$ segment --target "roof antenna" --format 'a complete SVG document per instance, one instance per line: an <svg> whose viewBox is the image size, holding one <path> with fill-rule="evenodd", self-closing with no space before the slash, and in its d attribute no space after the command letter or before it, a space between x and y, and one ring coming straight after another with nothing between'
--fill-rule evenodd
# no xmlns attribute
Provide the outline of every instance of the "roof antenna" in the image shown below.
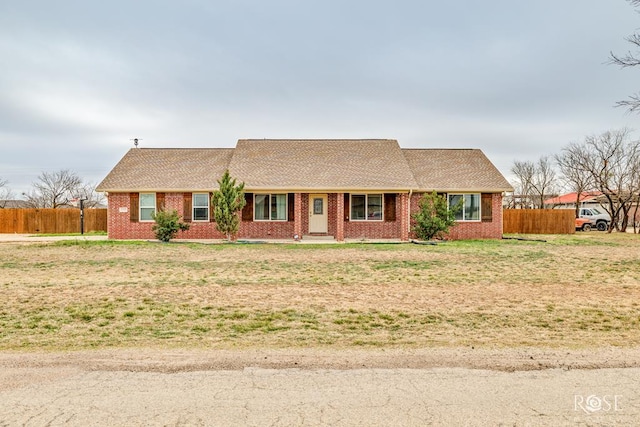
<svg viewBox="0 0 640 427"><path fill-rule="evenodd" d="M130 140L134 141L134 145L137 149L138 145L138 141L142 141L142 139L134 138Z"/></svg>

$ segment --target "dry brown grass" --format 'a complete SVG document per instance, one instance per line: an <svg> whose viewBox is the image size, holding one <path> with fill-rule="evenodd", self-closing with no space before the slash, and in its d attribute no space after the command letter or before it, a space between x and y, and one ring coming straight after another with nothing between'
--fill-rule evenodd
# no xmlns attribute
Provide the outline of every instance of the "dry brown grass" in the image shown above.
<svg viewBox="0 0 640 427"><path fill-rule="evenodd" d="M399 347L451 346L506 347L534 346L575 348L611 346L640 346L640 236L592 233L565 237L545 235L546 243L509 240L495 241L451 242L437 246L401 245L220 245L105 242L0 245L0 349L36 349L59 350L116 347L204 347L227 348L345 347L364 346Z"/></svg>

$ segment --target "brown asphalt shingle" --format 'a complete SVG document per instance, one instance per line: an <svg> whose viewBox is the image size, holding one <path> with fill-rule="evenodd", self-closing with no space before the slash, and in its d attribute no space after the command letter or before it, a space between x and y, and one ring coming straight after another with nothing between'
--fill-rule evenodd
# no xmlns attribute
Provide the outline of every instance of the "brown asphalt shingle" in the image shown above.
<svg viewBox="0 0 640 427"><path fill-rule="evenodd" d="M96 191L136 191L207 191L218 188L217 180L223 175L229 164L234 150L230 148L204 149L138 148L131 148L101 183L97 187Z"/></svg>
<svg viewBox="0 0 640 427"><path fill-rule="evenodd" d="M444 192L455 191L494 192L513 191L511 185L485 155L481 150L475 149L402 149L404 155L415 177L418 191L440 191Z"/></svg>
<svg viewBox="0 0 640 427"><path fill-rule="evenodd" d="M238 140L229 168L231 175L245 182L247 189L328 191L333 190L409 190L417 185L396 140L380 140L376 139L358 140L266 140Z"/></svg>
<svg viewBox="0 0 640 427"><path fill-rule="evenodd" d="M460 191L493 192L512 191L510 184L479 149L401 149L396 140L380 139L338 140L265 140L239 140L235 148L200 149L134 148L129 151L98 186L97 191L112 192L169 191L208 191L219 188L217 182L227 168L238 182L245 182L245 189L249 191L261 190L298 191L334 191L343 192L366 191Z"/></svg>

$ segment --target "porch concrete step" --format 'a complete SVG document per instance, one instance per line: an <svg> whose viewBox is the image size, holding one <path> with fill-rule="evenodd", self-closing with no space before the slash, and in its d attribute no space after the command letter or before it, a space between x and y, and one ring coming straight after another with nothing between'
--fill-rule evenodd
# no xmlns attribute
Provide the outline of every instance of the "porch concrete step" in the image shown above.
<svg viewBox="0 0 640 427"><path fill-rule="evenodd" d="M334 236L328 235L303 235L303 240L335 240Z"/></svg>

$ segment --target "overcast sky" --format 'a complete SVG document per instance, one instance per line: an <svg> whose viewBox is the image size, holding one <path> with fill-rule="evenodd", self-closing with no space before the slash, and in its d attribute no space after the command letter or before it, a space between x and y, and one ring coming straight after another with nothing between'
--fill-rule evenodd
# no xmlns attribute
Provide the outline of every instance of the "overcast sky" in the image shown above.
<svg viewBox="0 0 640 427"><path fill-rule="evenodd" d="M480 148L508 178L513 160L533 160L589 135L623 127L639 128L639 117L612 106L639 90L640 69L623 70L607 64L609 52L626 53L632 46L623 39L640 28L640 16L625 0L469 0L455 1L358 0L108 1L0 1L0 173L16 196L28 190L41 172L69 169L97 185L133 144L131 138L141 138L140 147L233 147L239 138L396 138L402 147Z"/></svg>

